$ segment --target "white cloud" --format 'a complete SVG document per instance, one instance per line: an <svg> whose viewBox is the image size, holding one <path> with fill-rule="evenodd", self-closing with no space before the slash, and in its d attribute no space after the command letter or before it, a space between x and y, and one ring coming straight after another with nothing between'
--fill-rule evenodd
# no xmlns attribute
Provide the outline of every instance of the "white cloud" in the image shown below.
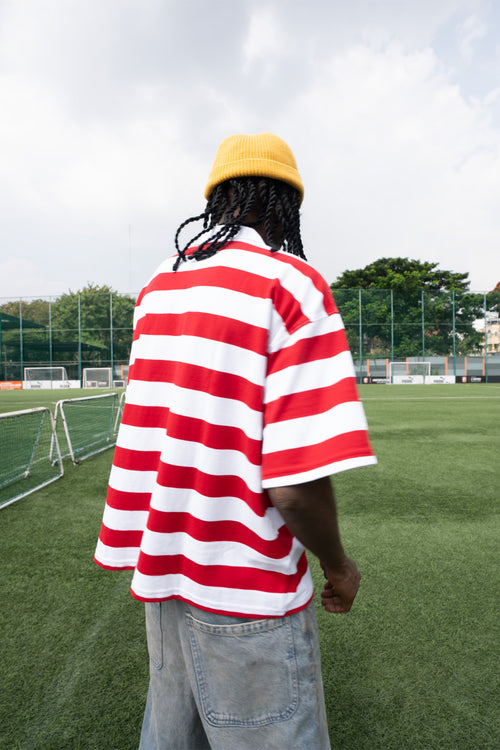
<svg viewBox="0 0 500 750"><path fill-rule="evenodd" d="M258 7L251 15L247 35L243 45L243 71L248 74L258 72L264 81L269 79L280 59L286 53L286 37L282 30L279 16L273 7Z"/></svg>
<svg viewBox="0 0 500 750"><path fill-rule="evenodd" d="M0 294L8 296L12 288L37 295L79 288L89 281L108 284L121 291L136 291L171 248L173 234L181 220L202 210L204 185L218 142L229 133L274 130L292 145L305 181L304 232L311 259L330 281L347 268L361 267L384 254L412 255L471 273L473 288L490 288L492 256L499 244L498 191L498 82L473 99L467 97L458 74L435 48L436 32L447 24L456 46L458 24L464 52L474 51L467 69L468 83L489 65L498 68L498 57L486 56L481 18L489 18L484 0L354 1L318 0L313 5L295 0L215 0L209 5L199 0L177 3L172 0L110 0L106 3L54 0L46 4L25 0L0 4L0 196L3 208L0 259L13 256L26 265L2 267ZM484 51L479 68L477 50Z"/></svg>
<svg viewBox="0 0 500 750"><path fill-rule="evenodd" d="M463 58L468 64L472 60L473 52L473 48L476 43L486 35L487 31L487 26L478 15L472 14L466 18L464 22L460 24L457 31L458 35L459 48Z"/></svg>
<svg viewBox="0 0 500 750"><path fill-rule="evenodd" d="M303 160L299 165L306 181L306 203L304 209L311 258L330 280L347 268L358 268L379 257L398 255L437 261L452 270L469 271L478 251L492 261L499 238L498 195L500 157L498 131L492 128L488 116L488 107L478 102L466 103L457 86L450 83L433 52L429 49L409 54L396 44L380 50L359 46L333 57L318 70L314 87L301 98L288 118L297 123L308 136L302 143ZM489 288L491 269L486 267L474 275L473 282ZM329 236L328 248L324 249L324 236Z"/></svg>

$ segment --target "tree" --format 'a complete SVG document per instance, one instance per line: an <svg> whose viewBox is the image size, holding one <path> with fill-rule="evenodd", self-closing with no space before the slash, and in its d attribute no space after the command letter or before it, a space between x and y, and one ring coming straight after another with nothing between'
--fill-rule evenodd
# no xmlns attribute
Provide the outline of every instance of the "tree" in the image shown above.
<svg viewBox="0 0 500 750"><path fill-rule="evenodd" d="M345 324L351 346L357 352L361 346L363 353L394 357L465 354L475 351L481 343L481 335L473 326L473 321L481 316L483 307L481 295L469 293L468 273L459 273L438 269L438 264L398 257L380 259L362 269L344 271L331 286ZM360 337L360 314L361 318L361 342Z"/></svg>
<svg viewBox="0 0 500 750"><path fill-rule="evenodd" d="M48 327L50 317L48 300L40 299L36 299L29 302L23 300L21 304L18 300L5 303L0 307L1 311L18 318L22 315L23 321L28 320L41 326Z"/></svg>
<svg viewBox="0 0 500 750"><path fill-rule="evenodd" d="M75 293L70 291L57 299L52 308L52 322L54 334L59 340L78 341L79 335L79 321L81 329L81 342L85 344L110 352L112 334L113 356L115 360L128 360L132 336L133 317L135 302L132 297L118 294L108 286L99 286L89 282L86 287Z"/></svg>

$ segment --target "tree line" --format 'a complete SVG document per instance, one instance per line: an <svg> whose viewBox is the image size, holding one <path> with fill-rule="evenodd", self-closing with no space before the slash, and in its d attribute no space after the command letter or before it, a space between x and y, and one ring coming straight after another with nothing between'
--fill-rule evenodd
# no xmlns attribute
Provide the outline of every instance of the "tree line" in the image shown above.
<svg viewBox="0 0 500 750"><path fill-rule="evenodd" d="M485 315L485 295L470 292L468 274L437 269L438 264L402 258L382 258L360 269L344 271L330 286L343 318L351 347L355 352L361 349L365 355L402 357L421 356L423 343L426 355L464 355L477 352L484 341L483 334L474 329L473 322ZM40 347L35 342L47 339L47 332L50 327L52 344L61 360L65 344L67 357L76 362L77 355L76 344L93 352L93 360L99 360L99 351L108 359L111 342L115 361L127 361L130 350L135 299L131 296L120 294L110 287L89 283L77 292L70 291L52 301L37 299L27 302L7 302L0 306L0 312L13 321L22 317L25 327L32 326L25 336L24 360L34 362L40 359ZM1 333L4 347L19 341L19 333L4 322ZM500 311L500 287L487 295L487 313Z"/></svg>
<svg viewBox="0 0 500 750"><path fill-rule="evenodd" d="M360 346L365 354L401 357L418 356L447 355L462 356L479 352L484 344L484 335L474 327L473 322L488 315L497 314L500 309L500 285L487 295L485 304L485 295L470 292L469 274L437 269L438 263L399 258L382 258L361 269L343 272L331 286L332 291L343 318L351 347L358 352Z"/></svg>
<svg viewBox="0 0 500 750"><path fill-rule="evenodd" d="M10 301L0 306L0 321L4 354L10 352L12 359L17 359L16 350L20 348L20 327L23 332L23 359L25 363L47 360L47 354L41 358L40 352L46 352L51 345L58 361L77 361L79 354L82 350L92 354L91 358L98 364L103 359L108 364L111 346L115 360L127 361L130 350L135 300L132 296L119 294L110 287L89 283L77 292L70 291L53 300L37 299L22 302Z"/></svg>

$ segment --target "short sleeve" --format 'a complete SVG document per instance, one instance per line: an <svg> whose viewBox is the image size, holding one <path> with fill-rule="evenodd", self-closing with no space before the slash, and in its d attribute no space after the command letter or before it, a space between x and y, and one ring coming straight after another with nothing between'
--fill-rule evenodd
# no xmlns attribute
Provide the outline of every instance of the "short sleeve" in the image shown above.
<svg viewBox="0 0 500 750"><path fill-rule="evenodd" d="M363 407L358 397L353 364L340 314L335 312L314 321L309 321L277 345L269 354L265 393L262 457L262 480L265 488L298 484L349 469L377 463L369 442L367 423Z"/></svg>

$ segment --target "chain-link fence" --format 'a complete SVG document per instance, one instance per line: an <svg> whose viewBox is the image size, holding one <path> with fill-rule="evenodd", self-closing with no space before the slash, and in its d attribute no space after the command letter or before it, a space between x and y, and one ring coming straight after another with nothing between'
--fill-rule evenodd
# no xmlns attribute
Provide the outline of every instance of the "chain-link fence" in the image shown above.
<svg viewBox="0 0 500 750"><path fill-rule="evenodd" d="M500 292L492 292L488 294L450 291L406 291L370 289L334 289L334 296L343 318L359 379L390 377L391 362L405 362L410 370L412 362L429 362L432 375L486 380L490 381L500 376Z"/></svg>
<svg viewBox="0 0 500 750"><path fill-rule="evenodd" d="M490 381L500 378L500 292L482 293L381 290L377 289L334 289L334 296L344 321L359 381L389 377L392 362L406 362L409 371L412 362L429 362L431 374ZM69 293L56 298L0 300L0 381L23 381L26 367L64 368L69 380L81 382L85 368L111 368L114 379L126 379L132 334L135 297L114 292L102 293L91 286L80 293Z"/></svg>
<svg viewBox="0 0 500 750"><path fill-rule="evenodd" d="M64 368L69 381L81 381L85 368L111 368L114 379L125 379L132 338L133 313L136 300L131 296L111 292L103 294L87 290L83 293L67 294L57 298L46 298L0 301L0 381L24 381L26 367Z"/></svg>

